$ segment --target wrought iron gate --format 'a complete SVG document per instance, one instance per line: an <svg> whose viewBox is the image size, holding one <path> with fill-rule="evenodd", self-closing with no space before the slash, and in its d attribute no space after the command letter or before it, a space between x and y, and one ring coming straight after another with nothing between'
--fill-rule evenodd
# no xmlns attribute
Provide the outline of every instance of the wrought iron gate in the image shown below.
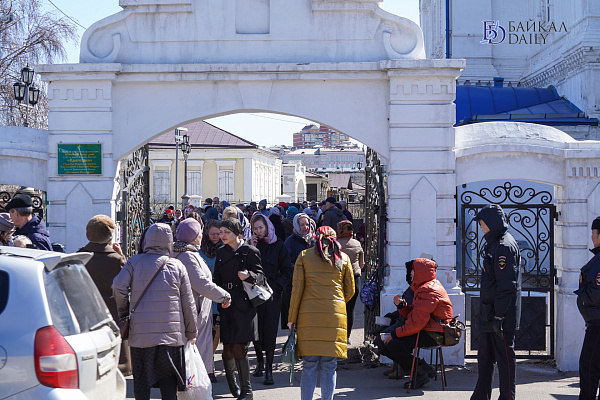
<svg viewBox="0 0 600 400"><path fill-rule="evenodd" d="M149 224L149 178L148 155L148 146L146 145L136 151L127 159L122 161L119 173L120 193L120 209L117 218L121 226L121 243L124 254L128 258L138 253L139 241L144 230Z"/></svg>
<svg viewBox="0 0 600 400"><path fill-rule="evenodd" d="M379 291L383 284L384 268L386 264L385 250L386 240L386 224L387 220L386 201L386 181L383 167L376 152L368 147L366 157L366 164L365 168L366 176L365 230L365 273L366 279L375 278ZM378 303L373 307L369 307L365 306L364 313L364 320L365 340L371 340L374 338L369 333L375 329L375 317L380 314L379 293L376 297Z"/></svg>
<svg viewBox="0 0 600 400"><path fill-rule="evenodd" d="M492 189L484 188L477 192L467 190L460 195L461 213L462 241L461 286L466 295L467 344L466 357L474 357L474 352L478 347L478 323L479 297L484 241L483 236L473 218L481 208L490 203L501 205L506 214L510 232L518 242L521 253L522 283L522 296L520 329L515 338L515 349L519 358L552 358L554 354L554 285L555 281L554 248L554 222L556 218L556 209L552 202L552 194L547 191L537 191L532 188L523 188L507 182Z"/></svg>

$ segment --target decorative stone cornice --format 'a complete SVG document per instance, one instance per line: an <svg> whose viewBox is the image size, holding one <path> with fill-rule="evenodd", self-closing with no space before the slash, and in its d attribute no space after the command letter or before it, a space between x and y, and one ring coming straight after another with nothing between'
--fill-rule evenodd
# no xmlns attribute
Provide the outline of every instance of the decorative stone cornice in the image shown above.
<svg viewBox="0 0 600 400"><path fill-rule="evenodd" d="M600 64L600 51L592 46L581 45L565 56L558 62L553 64L549 64L546 69L534 73L523 79L522 84L525 87L543 87L560 82L568 76L576 73L584 69L591 63Z"/></svg>

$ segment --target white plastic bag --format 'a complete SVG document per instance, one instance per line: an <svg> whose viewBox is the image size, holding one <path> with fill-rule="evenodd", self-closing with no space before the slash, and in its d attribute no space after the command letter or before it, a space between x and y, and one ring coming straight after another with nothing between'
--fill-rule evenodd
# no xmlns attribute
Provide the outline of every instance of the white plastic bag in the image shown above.
<svg viewBox="0 0 600 400"><path fill-rule="evenodd" d="M178 399L183 400L212 400L212 386L202 359L196 346L192 344L188 341L185 346L184 352L185 356L186 372L187 391L182 392L178 392Z"/></svg>

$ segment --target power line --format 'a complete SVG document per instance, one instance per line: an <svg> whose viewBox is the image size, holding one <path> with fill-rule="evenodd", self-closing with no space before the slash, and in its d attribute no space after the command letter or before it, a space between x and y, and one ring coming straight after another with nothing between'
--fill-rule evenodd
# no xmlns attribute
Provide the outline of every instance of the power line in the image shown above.
<svg viewBox="0 0 600 400"><path fill-rule="evenodd" d="M51 1L53 0L49 0L47 1L51 4L60 12L66 17L76 24L78 25L85 30L85 29L88 29L82 25L76 20L68 15L63 11L55 4Z"/></svg>
<svg viewBox="0 0 600 400"><path fill-rule="evenodd" d="M307 123L293 121L287 120L261 115L250 113L246 114L248 115L269 119L285 122L289 123L293 123L298 124L307 125ZM308 122L311 123L313 122Z"/></svg>

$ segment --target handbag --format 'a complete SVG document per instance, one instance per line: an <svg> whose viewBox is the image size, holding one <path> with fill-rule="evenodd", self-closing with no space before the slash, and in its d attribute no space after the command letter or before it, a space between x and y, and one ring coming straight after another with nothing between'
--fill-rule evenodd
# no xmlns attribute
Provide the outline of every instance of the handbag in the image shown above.
<svg viewBox="0 0 600 400"><path fill-rule="evenodd" d="M257 307L272 298L273 292L272 288L268 284L264 277L252 283L246 282L245 279L242 283L243 288L247 295L250 302L253 307ZM248 253L239 253L246 257Z"/></svg>
<svg viewBox="0 0 600 400"><path fill-rule="evenodd" d="M273 291L266 281L250 283L242 280L243 287L253 307L257 307L262 304L269 300L273 296Z"/></svg>
<svg viewBox="0 0 600 400"><path fill-rule="evenodd" d="M379 289L377 279L377 271L372 276L372 277L365 281L360 291L360 297L361 301L368 309L372 310L378 304L379 298Z"/></svg>
<svg viewBox="0 0 600 400"><path fill-rule="evenodd" d="M157 270L144 290L132 309L128 315L121 317L117 324L119 328L122 341L123 340L128 340L129 336L130 322L130 317L133 313L144 296L149 287L168 260L168 257Z"/></svg>
<svg viewBox="0 0 600 400"><path fill-rule="evenodd" d="M432 315L432 318L442 326L444 331L444 346L453 346L459 343L465 329L465 324L458 320L461 315L454 316L448 323L444 324L441 320L436 317Z"/></svg>
<svg viewBox="0 0 600 400"><path fill-rule="evenodd" d="M294 365L298 362L298 358L296 352L296 335L295 328L293 325L289 333L288 338L283 347L282 352L282 363L285 365L290 365L290 385L293 385L294 373Z"/></svg>

